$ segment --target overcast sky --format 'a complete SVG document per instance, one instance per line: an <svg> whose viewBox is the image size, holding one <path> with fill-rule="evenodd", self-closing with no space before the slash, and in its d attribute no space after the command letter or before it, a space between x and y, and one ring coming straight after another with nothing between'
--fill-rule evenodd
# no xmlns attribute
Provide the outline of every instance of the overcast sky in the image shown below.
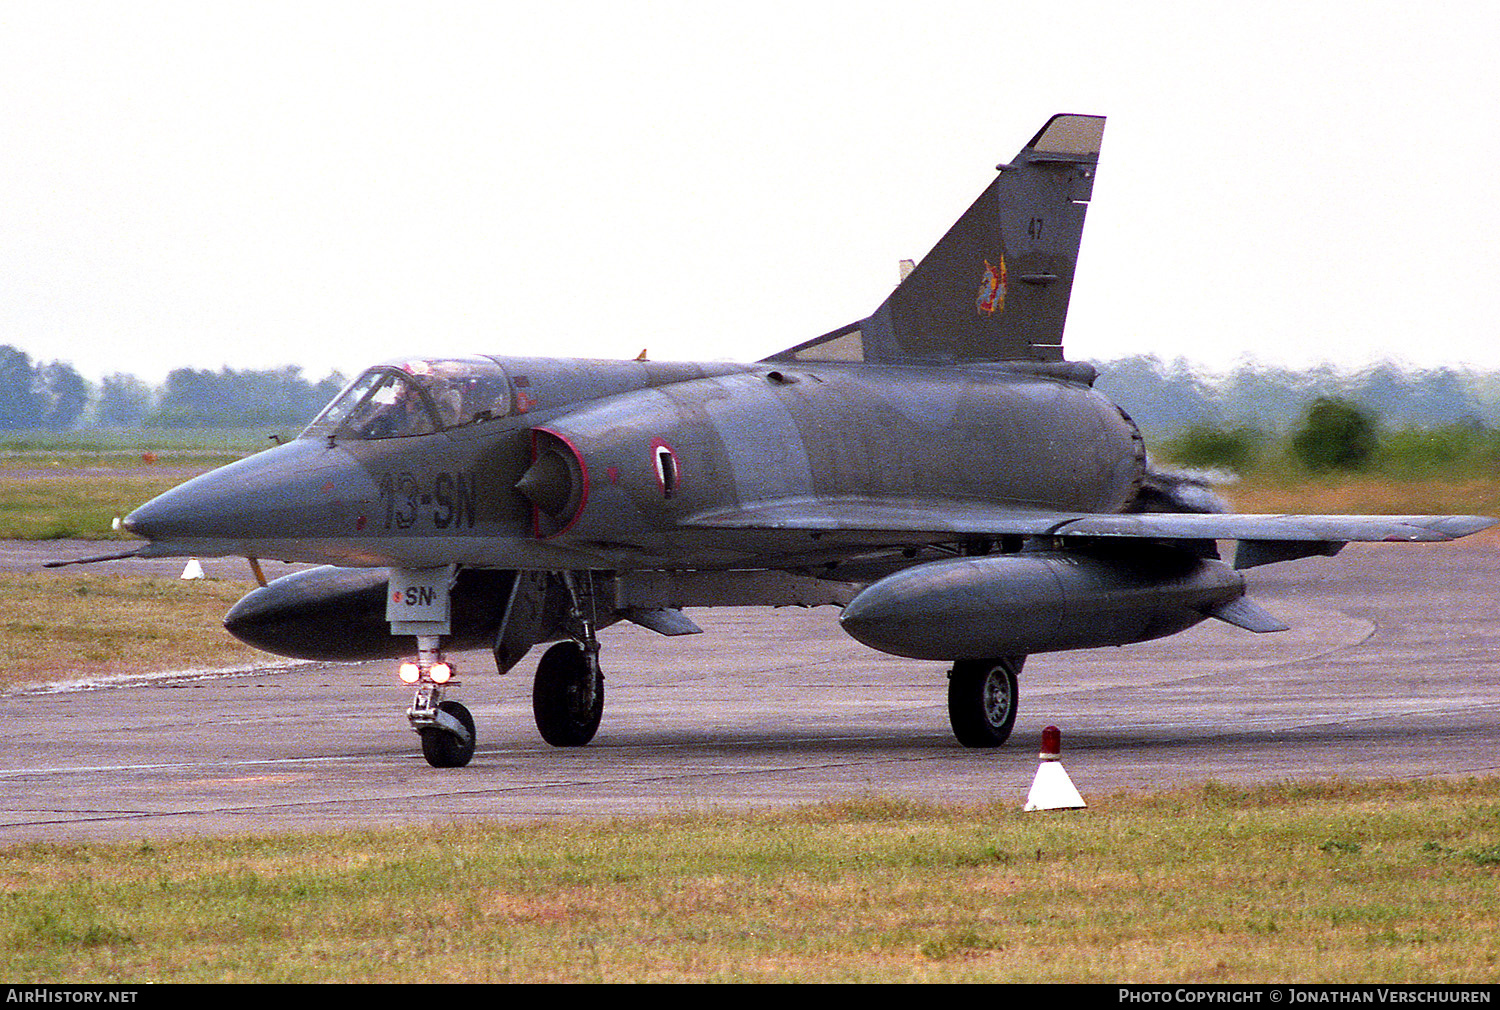
<svg viewBox="0 0 1500 1010"><path fill-rule="evenodd" d="M1350 369L1381 359L1500 368L1500 206L1493 177L1500 158L1500 6L1492 3L877 3L317 3L0 3L0 339L42 360L70 360L89 378L124 370L157 382L172 368L303 366L313 378L400 354L466 350L505 354L753 359L869 314L895 283L899 258L921 256L1052 112L1109 116L1065 342L1069 358L1098 360L1149 352L1223 371L1244 357L1297 366L1328 361Z"/></svg>

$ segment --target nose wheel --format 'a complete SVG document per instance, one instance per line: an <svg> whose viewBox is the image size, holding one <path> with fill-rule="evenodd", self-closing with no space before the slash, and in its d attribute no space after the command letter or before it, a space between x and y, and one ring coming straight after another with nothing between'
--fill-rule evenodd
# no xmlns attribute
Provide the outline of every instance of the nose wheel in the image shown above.
<svg viewBox="0 0 1500 1010"><path fill-rule="evenodd" d="M464 731L461 735L446 726L431 726L419 729L423 754L428 763L434 768L450 768L466 766L472 758L475 747L475 726L471 715L464 705L453 701L442 701L439 705L439 712L458 723Z"/></svg>
<svg viewBox="0 0 1500 1010"><path fill-rule="evenodd" d="M411 728L420 735L424 758L434 768L452 768L466 766L472 758L476 741L475 723L468 709L460 703L442 698L446 688L454 683L452 666L444 661L436 648L421 648L417 662L403 663L400 669L400 680L416 687L412 704L406 712Z"/></svg>

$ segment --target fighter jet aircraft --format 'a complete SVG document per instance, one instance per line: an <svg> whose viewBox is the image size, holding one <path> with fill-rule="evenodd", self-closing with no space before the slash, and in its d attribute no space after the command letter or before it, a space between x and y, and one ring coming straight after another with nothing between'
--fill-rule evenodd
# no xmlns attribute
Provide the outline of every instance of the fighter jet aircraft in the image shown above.
<svg viewBox="0 0 1500 1010"><path fill-rule="evenodd" d="M670 636L700 631L683 609L726 605L841 606L841 626L858 641L887 653L950 664L948 705L957 741L974 748L1003 744L1017 716L1017 677L1028 654L1130 643L1166 636L1213 617L1259 633L1285 627L1247 599L1239 568L1336 551L1346 541L1432 541L1464 536L1494 522L1470 516L1289 516L1229 514L1148 466L1142 435L1125 412L1092 389L1093 367L1063 360L1063 328L1105 120L1067 113L1050 119L871 316L751 364L490 357L400 359L369 368L331 402L299 438L199 477L135 510L122 525L145 540L140 556L235 556L321 564L254 589L227 614L227 629L268 652L322 660L403 659L398 675L415 689L407 716L432 766L465 766L475 751L475 726L467 707L445 696L455 683L447 651L487 647L504 674L535 645L553 642L536 667L532 706L541 736L556 746L587 745L600 724L604 694L597 630L625 619ZM1219 560L1217 540L1239 541L1232 565Z"/></svg>

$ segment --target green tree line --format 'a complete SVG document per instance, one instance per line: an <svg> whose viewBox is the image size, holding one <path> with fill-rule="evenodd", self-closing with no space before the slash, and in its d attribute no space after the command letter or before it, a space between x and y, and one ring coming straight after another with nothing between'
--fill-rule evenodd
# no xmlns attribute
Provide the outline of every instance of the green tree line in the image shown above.
<svg viewBox="0 0 1500 1010"><path fill-rule="evenodd" d="M1122 406L1149 433L1172 434L1198 424L1225 428L1246 427L1282 433L1300 422L1308 405L1320 398L1342 399L1376 414L1387 424L1408 427L1438 426L1456 423L1500 425L1500 373L1458 368L1406 369L1387 361L1354 373L1343 373L1329 366L1300 371L1251 363L1242 364L1226 375L1206 375L1181 358L1169 363L1150 356L1137 356L1100 364L1096 388Z"/></svg>
<svg viewBox="0 0 1500 1010"><path fill-rule="evenodd" d="M173 369L162 384L154 387L134 375L117 373L104 377L98 384L87 381L69 362L33 362L29 355L7 344L0 347L0 430L37 429L64 431L78 428L197 427L238 427L305 424L345 385L346 379L336 371L316 382L304 378L298 365L266 370L217 370Z"/></svg>
<svg viewBox="0 0 1500 1010"><path fill-rule="evenodd" d="M1387 361L1350 375L1327 366L1301 371L1245 363L1222 377L1203 375L1181 359L1167 364L1153 357L1134 357L1101 365L1096 387L1117 402L1147 431L1154 455L1175 464L1245 473L1261 469L1283 472L1375 471L1387 476L1412 477L1461 472L1484 474L1500 469L1500 373L1449 368L1408 370Z"/></svg>
<svg viewBox="0 0 1500 1010"><path fill-rule="evenodd" d="M1244 474L1256 471L1286 473L1374 472L1388 478L1428 478L1438 476L1486 477L1500 470L1500 431L1469 418L1453 423L1421 426L1385 424L1376 413L1346 398L1325 396L1308 403L1295 426L1279 433L1248 425L1224 426L1208 423L1193 424L1153 443L1154 454L1171 463L1194 468L1209 468Z"/></svg>

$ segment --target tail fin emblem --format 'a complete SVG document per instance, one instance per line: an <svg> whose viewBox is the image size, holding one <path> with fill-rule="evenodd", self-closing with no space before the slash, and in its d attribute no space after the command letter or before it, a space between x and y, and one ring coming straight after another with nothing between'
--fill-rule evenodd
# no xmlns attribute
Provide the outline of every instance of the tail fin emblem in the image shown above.
<svg viewBox="0 0 1500 1010"><path fill-rule="evenodd" d="M986 259L984 263L985 269L976 300L977 310L982 314L991 315L998 311L1004 311L1007 279L1007 268L1003 254L997 268Z"/></svg>

